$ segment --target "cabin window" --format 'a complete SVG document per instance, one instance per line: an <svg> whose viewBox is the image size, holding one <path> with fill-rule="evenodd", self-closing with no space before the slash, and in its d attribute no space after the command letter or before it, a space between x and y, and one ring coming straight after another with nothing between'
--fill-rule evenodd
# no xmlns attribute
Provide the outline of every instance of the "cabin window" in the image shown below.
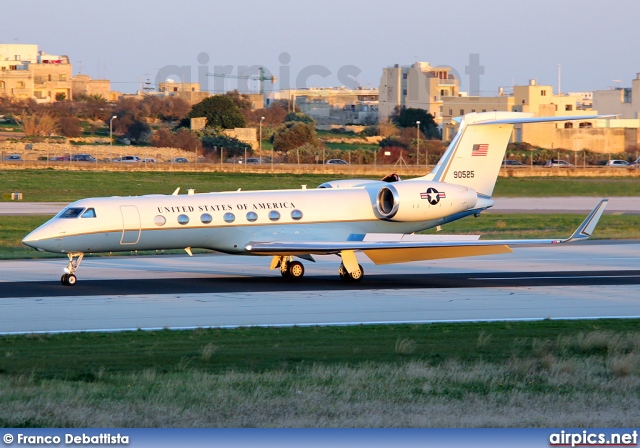
<svg viewBox="0 0 640 448"><path fill-rule="evenodd" d="M75 218L79 217L81 214L85 209L83 208L79 208L71 207L62 211L58 217L66 219Z"/></svg>
<svg viewBox="0 0 640 448"><path fill-rule="evenodd" d="M166 223L166 219L165 217L161 215L157 215L154 219L154 223L158 226L162 226Z"/></svg>
<svg viewBox="0 0 640 448"><path fill-rule="evenodd" d="M89 208L82 214L82 218L96 218L96 213L94 208Z"/></svg>
<svg viewBox="0 0 640 448"><path fill-rule="evenodd" d="M270 211L268 216L271 221L276 221L280 219L280 214L278 211L274 210L272 211Z"/></svg>
<svg viewBox="0 0 640 448"><path fill-rule="evenodd" d="M200 218L202 223L204 224L208 224L212 222L213 219L211 215L207 213L203 214L202 214Z"/></svg>
<svg viewBox="0 0 640 448"><path fill-rule="evenodd" d="M189 217L186 215L182 214L180 215L179 215L177 219L179 224L184 225L188 224L189 222Z"/></svg>
<svg viewBox="0 0 640 448"><path fill-rule="evenodd" d="M228 223L231 223L235 221L235 215L232 213L225 213L223 217L223 220Z"/></svg>
<svg viewBox="0 0 640 448"><path fill-rule="evenodd" d="M255 222L258 218L258 214L252 211L247 213L246 218L249 222Z"/></svg>
<svg viewBox="0 0 640 448"><path fill-rule="evenodd" d="M303 215L301 211L296 209L291 212L291 215L292 219L296 220L300 220L301 219Z"/></svg>

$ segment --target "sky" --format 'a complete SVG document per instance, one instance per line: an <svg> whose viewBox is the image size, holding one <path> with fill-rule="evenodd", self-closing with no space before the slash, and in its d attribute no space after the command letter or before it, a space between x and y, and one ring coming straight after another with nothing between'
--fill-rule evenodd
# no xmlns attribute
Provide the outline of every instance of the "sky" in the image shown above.
<svg viewBox="0 0 640 448"><path fill-rule="evenodd" d="M450 66L461 76L461 91L468 91L468 77L464 74L471 54L479 54L484 73L480 78L481 95L496 96L499 87L528 84L531 78L558 91L558 73L562 92L602 90L614 87L629 87L640 70L640 0L459 0L450 2L426 0L326 0L313 2L302 0L241 1L193 0L111 0L98 2L83 0L60 0L53 2L29 0L3 2L0 43L37 44L49 54L69 55L74 72L112 81L112 90L134 93L147 78L153 85L168 78L201 83L204 90L219 91L237 88L257 91L257 82L206 76L207 72L222 73L224 65L231 74L257 74L256 68L261 66L278 79L276 85L264 84L268 88L349 86L378 87L383 67L425 61L434 66Z"/></svg>

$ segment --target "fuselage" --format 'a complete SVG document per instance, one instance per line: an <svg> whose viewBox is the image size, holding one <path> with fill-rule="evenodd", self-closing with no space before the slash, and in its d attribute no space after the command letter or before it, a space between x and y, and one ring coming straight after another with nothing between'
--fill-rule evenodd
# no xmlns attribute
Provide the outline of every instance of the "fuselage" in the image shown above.
<svg viewBox="0 0 640 448"><path fill-rule="evenodd" d="M174 195L152 195L136 197L115 197L82 199L71 204L60 213L25 237L23 243L41 250L60 253L83 252L81 253L188 248L204 248L229 253L243 253L245 245L250 242L295 241L345 241L357 235L372 233L410 233L426 229L465 215L477 206L476 192L465 187L432 182L414 182L408 181L389 184L385 182L370 181L359 187L261 191L244 191ZM379 192L390 185L395 185L393 200L397 201L400 219L388 218L381 214L384 210ZM437 187L440 193L426 193Z"/></svg>

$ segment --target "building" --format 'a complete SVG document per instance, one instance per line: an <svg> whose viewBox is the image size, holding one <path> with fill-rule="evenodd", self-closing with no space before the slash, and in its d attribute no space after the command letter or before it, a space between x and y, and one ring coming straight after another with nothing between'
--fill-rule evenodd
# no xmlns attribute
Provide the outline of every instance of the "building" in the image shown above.
<svg viewBox="0 0 640 448"><path fill-rule="evenodd" d="M528 85L514 86L512 94L507 95L501 89L496 97L463 96L443 98L443 141L451 140L457 130L457 125L451 121L452 118L473 112L503 111L530 112L539 117L591 115L604 112L590 109L590 94L583 92L571 94L554 94L551 85L538 85L535 80L530 80ZM640 119L599 119L575 122L524 124L515 126L511 142L524 142L543 148L553 148L577 151L588 149L595 152L606 153L635 152L640 143Z"/></svg>
<svg viewBox="0 0 640 448"><path fill-rule="evenodd" d="M167 81L159 84L157 93L146 92L143 94L159 94L163 96L171 96L185 100L191 106L200 102L210 96L209 92L201 91L200 84L198 83L180 83L171 81Z"/></svg>
<svg viewBox="0 0 640 448"><path fill-rule="evenodd" d="M99 96L109 101L116 101L121 93L111 91L110 81L105 79L100 80L92 79L87 75L79 74L71 78L72 92L72 96L75 97L79 95L94 96Z"/></svg>
<svg viewBox="0 0 640 448"><path fill-rule="evenodd" d="M593 92L593 103L595 108L604 114L614 114L623 119L636 119L640 118L640 73L637 72L636 79L632 80L632 88L617 88L609 90L598 90Z"/></svg>
<svg viewBox="0 0 640 448"><path fill-rule="evenodd" d="M444 98L459 96L459 80L451 73L451 69L447 67L433 67L427 62L417 62L409 67L396 65L384 68L381 78L379 89L379 119L383 121L389 118L398 107L423 109L434 116L436 123L442 123L442 107Z"/></svg>
<svg viewBox="0 0 640 448"><path fill-rule="evenodd" d="M24 99L33 98L40 102L51 102L72 98L72 67L68 57L63 55L52 55L38 50L38 46L33 44L0 44L0 94L15 98Z"/></svg>
<svg viewBox="0 0 640 448"><path fill-rule="evenodd" d="M354 89L349 89L345 87L319 88L312 87L304 89L291 89L268 93L266 101L268 106L276 100L284 99L294 103L300 111L313 117L319 125L372 124L377 123L378 111L378 89L361 87Z"/></svg>

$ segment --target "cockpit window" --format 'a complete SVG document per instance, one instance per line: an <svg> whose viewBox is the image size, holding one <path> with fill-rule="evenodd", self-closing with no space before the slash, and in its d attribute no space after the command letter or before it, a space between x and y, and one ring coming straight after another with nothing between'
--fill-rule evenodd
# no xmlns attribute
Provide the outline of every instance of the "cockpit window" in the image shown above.
<svg viewBox="0 0 640 448"><path fill-rule="evenodd" d="M70 207L61 212L58 217L61 218L76 218L81 215L81 213L86 209L82 208Z"/></svg>
<svg viewBox="0 0 640 448"><path fill-rule="evenodd" d="M94 208L89 208L82 214L82 218L94 218L96 217L96 213Z"/></svg>

